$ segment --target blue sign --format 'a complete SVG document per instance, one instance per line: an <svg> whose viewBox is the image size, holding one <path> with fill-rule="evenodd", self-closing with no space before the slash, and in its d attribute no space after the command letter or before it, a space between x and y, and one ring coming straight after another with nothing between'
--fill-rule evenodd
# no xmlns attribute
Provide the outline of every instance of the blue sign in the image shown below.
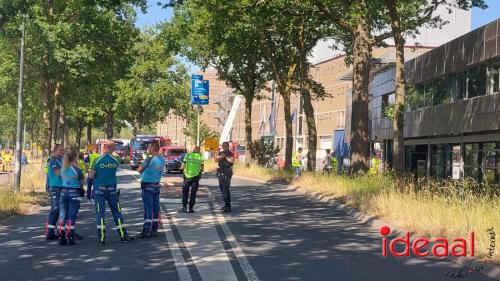
<svg viewBox="0 0 500 281"><path fill-rule="evenodd" d="M203 76L201 75L192 75L191 84L191 103L194 105L208 105L209 103L209 81L207 80L203 80Z"/></svg>

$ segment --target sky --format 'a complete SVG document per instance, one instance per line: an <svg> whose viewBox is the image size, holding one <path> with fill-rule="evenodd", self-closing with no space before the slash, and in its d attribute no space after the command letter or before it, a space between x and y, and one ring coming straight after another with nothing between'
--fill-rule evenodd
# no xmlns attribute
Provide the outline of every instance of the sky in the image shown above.
<svg viewBox="0 0 500 281"><path fill-rule="evenodd" d="M148 10L147 14L138 13L138 19L136 24L141 27L145 25L153 25L159 22L169 20L172 14L171 9L163 9L157 5L158 0L148 0ZM479 27L488 23L500 17L500 0L486 0L487 5L488 3L489 8L485 10L479 9L474 8L472 12L472 29Z"/></svg>
<svg viewBox="0 0 500 281"><path fill-rule="evenodd" d="M472 11L472 29L475 29L492 21L500 17L500 0L486 0L486 2L489 7L485 10L479 9L474 8Z"/></svg>
<svg viewBox="0 0 500 281"><path fill-rule="evenodd" d="M172 9L163 9L157 5L158 0L148 0L148 10L146 15L139 11L138 12L136 24L137 26L142 27L148 25L154 25L157 23L166 21L170 19L172 15ZM471 26L472 30L473 30L494 20L500 17L500 0L485 0L489 7L485 10L474 8L472 11L472 19ZM191 70L195 67L190 63L183 59L181 59Z"/></svg>

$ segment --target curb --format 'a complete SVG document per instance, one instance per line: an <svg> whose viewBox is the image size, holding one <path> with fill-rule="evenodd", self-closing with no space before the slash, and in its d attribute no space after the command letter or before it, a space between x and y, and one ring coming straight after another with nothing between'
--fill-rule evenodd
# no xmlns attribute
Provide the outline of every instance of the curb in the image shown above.
<svg viewBox="0 0 500 281"><path fill-rule="evenodd" d="M399 229L390 223L380 219L375 216L369 215L361 212L357 209L340 202L334 198L320 193L308 190L302 187L290 184L283 187L289 190L297 192L301 194L315 199L328 205L343 211L348 215L378 231L383 226L389 226L392 232L387 237L394 238L403 236L407 233ZM445 259L468 268L469 269L474 269L480 265L484 267L479 273L500 281L500 266L489 263L485 263L477 258L465 257L448 257L443 259ZM262 184L268 185L270 181L268 181L235 175L232 177L244 180L256 182ZM416 238L419 237L416 233L410 233L410 242Z"/></svg>

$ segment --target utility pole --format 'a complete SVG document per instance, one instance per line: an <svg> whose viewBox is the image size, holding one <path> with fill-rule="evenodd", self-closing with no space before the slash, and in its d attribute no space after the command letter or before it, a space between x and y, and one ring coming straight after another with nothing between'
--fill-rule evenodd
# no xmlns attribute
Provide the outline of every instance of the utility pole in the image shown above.
<svg viewBox="0 0 500 281"><path fill-rule="evenodd" d="M201 108L199 106L197 109L197 146L200 146L200 112Z"/></svg>
<svg viewBox="0 0 500 281"><path fill-rule="evenodd" d="M23 113L23 94L24 72L24 62L25 34L25 30L26 14L23 15L22 29L22 33L20 51L20 70L19 79L18 100L17 117L16 140L15 163L14 188L14 192L18 192L20 190L21 176L21 158L23 149L22 147Z"/></svg>

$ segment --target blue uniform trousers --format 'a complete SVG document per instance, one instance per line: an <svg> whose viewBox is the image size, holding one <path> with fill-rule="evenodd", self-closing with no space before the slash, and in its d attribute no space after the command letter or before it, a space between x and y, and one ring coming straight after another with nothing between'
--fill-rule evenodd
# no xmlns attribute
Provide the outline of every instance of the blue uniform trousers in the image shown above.
<svg viewBox="0 0 500 281"><path fill-rule="evenodd" d="M128 235L125 227L120 205L118 194L116 186L94 186L93 194L95 202L97 233L98 238L103 242L105 238L105 204L107 201L113 216L117 231L120 237L123 238Z"/></svg>
<svg viewBox="0 0 500 281"><path fill-rule="evenodd" d="M50 209L46 223L46 228L45 235L48 237L54 235L55 235L55 229L59 216L59 206L61 187L49 187L49 191L51 202L51 209Z"/></svg>
<svg viewBox="0 0 500 281"><path fill-rule="evenodd" d="M160 183L148 183L144 182L141 183L143 206L144 204L144 220L143 231L154 231L154 232L158 231L159 224L161 223L160 216L160 207L159 203L160 191Z"/></svg>
<svg viewBox="0 0 500 281"><path fill-rule="evenodd" d="M60 212L59 221L59 234L62 235L64 229L67 237L70 237L73 233L75 229L77 215L80 207L80 194L79 189L71 188L62 188L60 194L59 208L60 206L59 214Z"/></svg>

